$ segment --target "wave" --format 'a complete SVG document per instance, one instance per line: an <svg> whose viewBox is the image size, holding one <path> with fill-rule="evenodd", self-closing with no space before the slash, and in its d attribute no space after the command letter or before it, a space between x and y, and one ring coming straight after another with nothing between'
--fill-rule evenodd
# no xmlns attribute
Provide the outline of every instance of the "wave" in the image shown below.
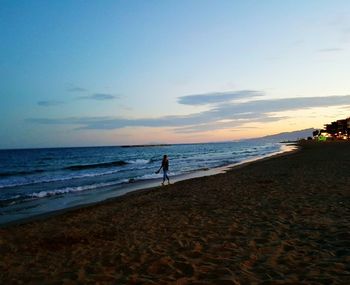
<svg viewBox="0 0 350 285"><path fill-rule="evenodd" d="M20 182L22 181L11 181L14 183L9 183L0 185L0 189L3 188L11 188L21 186L33 185L42 183L46 183L59 182L77 179L79 179L91 177L103 176L117 173L123 171L121 170L111 170L101 173L87 173L79 175L70 176L62 177L45 178L34 180L26 181Z"/></svg>
<svg viewBox="0 0 350 285"><path fill-rule="evenodd" d="M62 195L70 193L80 192L89 190L93 190L99 188L111 186L129 182L126 179L115 182L93 184L81 186L71 187L66 187L64 188L47 191L41 191L28 194L16 195L8 198L0 199L0 208L2 205L2 207L11 205L35 199L38 199L53 196Z"/></svg>
<svg viewBox="0 0 350 285"><path fill-rule="evenodd" d="M114 186L124 184L133 183L137 181L147 180L161 178L163 174L156 174L148 174L133 178L127 179L121 179L116 181L92 184L79 186L74 186L68 187L52 190L44 191L46 190L31 193L27 194L17 194L13 196L5 198L0 198L0 207L8 206L35 199L45 198L46 197L62 195L66 194L71 193L86 191L110 186ZM65 178L61 180L66 180Z"/></svg>
<svg viewBox="0 0 350 285"><path fill-rule="evenodd" d="M145 174L141 176L139 176L133 179L133 181L138 181L149 180L158 179L163 177L163 173L162 171L157 174L158 173L153 173ZM173 177L179 175L184 174L189 171L177 171L179 172L170 171L168 174Z"/></svg>
<svg viewBox="0 0 350 285"><path fill-rule="evenodd" d="M123 166L129 163L122 160L117 160L119 161L105 162L106 163L89 164L75 165L66 167L63 169L74 170L81 170L99 168L105 168L119 166Z"/></svg>
<svg viewBox="0 0 350 285"><path fill-rule="evenodd" d="M39 170L25 171L14 171L4 172L0 172L0 177L4 177L19 176L28 175L32 174L41 173L45 171L41 169L37 169Z"/></svg>
<svg viewBox="0 0 350 285"><path fill-rule="evenodd" d="M130 160L126 161L127 163L134 164L147 164L151 162L151 160L147 159L137 159L135 160Z"/></svg>
<svg viewBox="0 0 350 285"><path fill-rule="evenodd" d="M52 196L65 194L69 193L80 192L88 190L91 190L104 187L116 185L122 183L122 180L117 182L101 183L88 185L72 187L67 187L65 188L48 191L44 191L36 192L26 195L27 198L42 198Z"/></svg>
<svg viewBox="0 0 350 285"><path fill-rule="evenodd" d="M162 157L152 157L149 161L149 163L157 162L161 163L162 159Z"/></svg>

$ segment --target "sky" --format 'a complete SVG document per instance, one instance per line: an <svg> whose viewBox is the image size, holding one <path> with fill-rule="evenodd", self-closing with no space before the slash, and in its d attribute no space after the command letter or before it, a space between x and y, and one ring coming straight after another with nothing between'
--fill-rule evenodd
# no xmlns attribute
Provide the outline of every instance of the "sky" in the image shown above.
<svg viewBox="0 0 350 285"><path fill-rule="evenodd" d="M118 0L84 1L0 0L0 148L18 148L92 146L157 143L181 143L237 140L308 128L322 128L324 124L350 116L350 1L328 0L285 0L243 0Z"/></svg>

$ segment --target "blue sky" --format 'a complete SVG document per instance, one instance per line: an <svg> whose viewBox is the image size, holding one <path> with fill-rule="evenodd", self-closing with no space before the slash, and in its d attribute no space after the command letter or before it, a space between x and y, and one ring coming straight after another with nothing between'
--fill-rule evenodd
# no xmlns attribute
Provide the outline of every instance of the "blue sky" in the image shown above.
<svg viewBox="0 0 350 285"><path fill-rule="evenodd" d="M105 145L131 144L163 142L167 143L213 141L247 138L311 127L320 127L329 121L349 116L350 106L350 89L348 77L350 73L350 1L192 1L5 1L1 0L0 19L0 93L1 99L0 148Z"/></svg>

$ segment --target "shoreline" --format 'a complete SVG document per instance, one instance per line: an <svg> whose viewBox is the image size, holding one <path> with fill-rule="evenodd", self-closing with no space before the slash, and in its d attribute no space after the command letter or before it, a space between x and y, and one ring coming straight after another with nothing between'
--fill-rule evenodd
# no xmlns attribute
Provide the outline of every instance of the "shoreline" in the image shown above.
<svg viewBox="0 0 350 285"><path fill-rule="evenodd" d="M348 175L350 164L350 143L321 143L303 142L300 150L288 155L279 155L236 167L224 173L187 180L167 186L133 192L105 202L37 220L0 229L0 284L33 284L37 283L54 284L172 284L176 285L207 284L347 284L350 274L350 179Z"/></svg>
<svg viewBox="0 0 350 285"><path fill-rule="evenodd" d="M151 179L153 180L136 181L138 182L126 184L125 187L121 187L118 192L119 194L115 196L100 199L96 201L84 203L73 206L47 212L34 215L16 220L0 223L0 229L23 224L39 220L44 220L47 218L75 211L83 208L92 207L101 204L115 201L129 195L141 193L168 186L168 185L163 186L159 185L161 180L159 179ZM292 143L281 143L281 150L273 153L249 159L244 160L240 162L223 166L205 170L199 170L173 177L171 185L184 181L209 176L213 176L235 170L257 162L285 155L289 155L300 150L300 145L297 143ZM286 148L283 151L282 148Z"/></svg>

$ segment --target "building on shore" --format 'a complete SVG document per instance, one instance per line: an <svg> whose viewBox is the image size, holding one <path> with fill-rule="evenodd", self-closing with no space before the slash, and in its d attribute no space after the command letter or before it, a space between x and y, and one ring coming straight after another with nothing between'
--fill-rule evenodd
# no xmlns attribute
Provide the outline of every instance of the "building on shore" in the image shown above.
<svg viewBox="0 0 350 285"><path fill-rule="evenodd" d="M313 134L314 139L320 140L331 139L342 140L346 140L350 139L350 117L348 117L348 118L335 121L324 125L324 129L320 130L316 130Z"/></svg>

